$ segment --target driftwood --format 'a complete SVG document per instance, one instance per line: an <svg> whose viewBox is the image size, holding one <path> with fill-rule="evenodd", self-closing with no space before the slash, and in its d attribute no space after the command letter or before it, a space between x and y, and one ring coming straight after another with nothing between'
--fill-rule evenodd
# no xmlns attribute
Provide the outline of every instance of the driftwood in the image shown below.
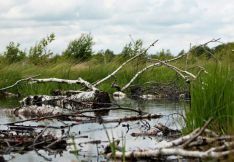
<svg viewBox="0 0 234 162"><path fill-rule="evenodd" d="M4 91L13 87L14 87L20 83L24 81L28 81L31 80L31 79L36 77L40 75L35 75L30 77L29 77L22 79L21 79L17 81L13 84L11 85L0 89L0 91Z"/></svg>
<svg viewBox="0 0 234 162"><path fill-rule="evenodd" d="M179 137L181 135L181 131L179 130L175 130L168 127L160 123L159 123L153 127L156 127L147 131L141 132L134 132L130 134L134 137L143 136L158 136L163 135L165 137L174 137L172 138Z"/></svg>
<svg viewBox="0 0 234 162"><path fill-rule="evenodd" d="M99 90L97 88L88 82L82 79L83 78L79 78L76 80L69 80L54 78L48 78L46 79L31 79L30 83L32 84L35 83L39 83L54 82L60 83L73 84L81 84L88 88L89 89L93 91Z"/></svg>
<svg viewBox="0 0 234 162"><path fill-rule="evenodd" d="M30 84L41 83L54 82L70 84L80 84L84 86L89 90L85 91L74 91L69 93L65 93L67 94L63 96L51 96L41 95L29 96L25 98L20 101L21 105L21 111L23 108L27 109L31 109L31 108L36 106L40 106L41 107L36 109L39 109L34 111L37 113L42 114L46 114L44 109L44 105L51 106L69 109L78 109L82 107L91 107L95 108L100 107L109 107L111 102L110 99L109 95L107 92L103 92L99 90L94 86L81 78L79 78L76 80L70 80L54 78L38 79L34 79L33 77L29 77L29 78L22 79L13 84L13 85L0 89L2 91L11 88L15 86L19 83L23 81L29 81ZM49 110L48 114L50 114L52 110ZM43 110L43 112L39 112Z"/></svg>
<svg viewBox="0 0 234 162"><path fill-rule="evenodd" d="M147 158L152 159L164 159L172 155L187 158L200 158L204 159L207 158L218 159L223 158L234 153L234 141L232 136L219 136L221 137L213 136L207 136L207 133L214 132L206 129L207 126L211 120L208 120L204 126L195 130L189 134L168 142L169 141L163 141L156 144L154 149L148 150L138 150L122 152L120 151L106 153L106 158L113 158L122 159L124 155L126 159L143 159Z"/></svg>
<svg viewBox="0 0 234 162"><path fill-rule="evenodd" d="M43 149L46 147L52 149L60 149L65 150L67 145L66 140L63 138L58 138L53 135L48 133L46 134L45 135L44 131L38 133L32 128L25 128L17 127L11 128L10 126L10 129L6 130L0 130L0 151L1 155L5 154L9 154L11 152L23 153L29 151L36 149ZM58 141L55 143L53 142Z"/></svg>
<svg viewBox="0 0 234 162"><path fill-rule="evenodd" d="M45 116L39 116L29 119L18 121L11 123L7 123L4 125L13 125L30 121L38 121L56 119L61 119L69 121L73 121L77 122L72 124L69 126L73 126L78 124L95 123L101 123L99 124L108 123L119 123L131 121L144 120L146 119L149 120L161 118L164 115L154 114L148 114L142 115L128 116L120 118L114 119L102 119L102 117L100 116L90 116L84 115L79 112L74 112L72 113L65 113L57 114L53 115L49 114ZM48 116L49 115L51 116Z"/></svg>

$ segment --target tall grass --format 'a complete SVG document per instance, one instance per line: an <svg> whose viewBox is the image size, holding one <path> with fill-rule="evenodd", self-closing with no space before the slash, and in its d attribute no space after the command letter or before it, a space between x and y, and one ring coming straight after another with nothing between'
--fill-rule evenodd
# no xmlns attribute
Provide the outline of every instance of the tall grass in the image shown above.
<svg viewBox="0 0 234 162"><path fill-rule="evenodd" d="M116 61L111 61L113 62L103 64L103 63L94 62L94 60L90 60L92 61L84 62L79 64L75 64L71 62L64 62L52 64L49 64L45 66L36 66L32 64L28 63L23 63L21 62L13 64L3 66L0 70L0 88L7 86L12 84L18 80L30 76L40 74L39 78L47 78L54 77L66 79L76 79L80 77L92 83L98 80L103 78L114 71L122 62ZM22 83L17 86L9 90L11 91L19 93L23 95L23 96L37 94L50 94L51 90L56 89L61 89L65 90L69 89L73 89L75 90L81 87L78 85L70 85L54 83L38 84L30 85L26 83ZM116 89L111 88L111 84L116 78L119 85L123 86L130 81L137 71L143 68L146 64L138 63L136 59L134 63L134 61L128 64L115 75L115 78L110 79L98 86L98 88L104 91L112 92ZM171 80L175 77L175 72L165 67L161 67L152 69L144 73L140 77L135 80L133 84L142 84L149 81L163 82L167 82Z"/></svg>
<svg viewBox="0 0 234 162"><path fill-rule="evenodd" d="M187 127L187 131L191 131L198 127L202 126L206 120L210 117L214 117L215 120L213 122L210 126L212 129L217 130L224 133L229 132L234 128L234 72L231 65L211 64L206 67L208 74L203 76L197 80L192 83L191 88L191 107L186 109L186 113L187 121L186 120Z"/></svg>

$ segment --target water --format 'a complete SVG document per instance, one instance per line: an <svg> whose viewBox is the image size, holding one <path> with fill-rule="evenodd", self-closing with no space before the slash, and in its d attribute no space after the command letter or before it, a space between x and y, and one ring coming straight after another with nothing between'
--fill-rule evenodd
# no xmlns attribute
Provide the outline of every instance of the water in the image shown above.
<svg viewBox="0 0 234 162"><path fill-rule="evenodd" d="M120 140L120 147L124 141L126 144L126 150L149 149L153 149L156 143L163 139L163 136L153 137L134 137L130 135L133 133L137 133L147 131L149 128L154 129L154 125L161 123L171 128L176 129L180 129L183 125L183 121L180 115L176 115L183 113L183 106L179 105L178 103L174 103L166 101L137 101L129 99L124 99L126 100L117 101L117 103L123 106L132 108L139 109L152 114L159 114L166 115L159 119L128 122L118 123L112 123L104 124L92 123L76 125L71 128L70 133L77 137L73 140L69 138L68 142L71 143L67 148L67 150L63 151L59 154L52 155L48 155L48 152L42 150L38 151L43 155L50 159L54 162L62 162L66 161L70 162L83 161L106 161L105 157L100 153L104 151L105 146L109 144L108 135L110 139ZM43 162L46 160L42 157L37 155L34 150L23 154L18 154L16 153L8 155L4 155L4 158L7 160L14 156L11 162ZM120 110L113 110L101 117L105 119L110 119L121 118L121 117L137 115L137 113L135 112ZM25 122L24 125L36 125L40 124L54 126L59 126L64 125L64 123L56 120L51 121L37 122ZM2 111L0 121L2 124L16 121L20 119ZM57 136L61 136L61 131L49 129L49 131ZM97 140L102 142L101 143L95 144L88 142ZM0 129L7 129L6 125L0 125ZM87 113L87 115L95 115L92 113ZM130 127L126 128L127 123ZM66 124L70 124L67 121Z"/></svg>

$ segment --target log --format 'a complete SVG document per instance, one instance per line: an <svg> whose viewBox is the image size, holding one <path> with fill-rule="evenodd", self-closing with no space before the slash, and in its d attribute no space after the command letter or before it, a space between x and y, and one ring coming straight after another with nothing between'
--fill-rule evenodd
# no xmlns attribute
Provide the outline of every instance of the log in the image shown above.
<svg viewBox="0 0 234 162"><path fill-rule="evenodd" d="M91 102L93 108L104 107L109 107L111 104L110 98L108 93L107 92L95 91L87 91L83 92L82 92L68 96L53 96L41 95L29 96L25 98L20 101L22 107L25 107L34 105L39 106L48 105L53 106L57 106L61 108L72 109L79 109L83 107L81 106L85 107L85 103L89 103L87 105L88 108Z"/></svg>
<svg viewBox="0 0 234 162"><path fill-rule="evenodd" d="M30 83L32 84L36 83L40 83L53 82L61 83L72 84L81 84L88 88L89 89L93 91L99 90L97 88L87 81L81 78L79 78L76 80L59 79L57 78L47 78L45 79L31 79Z"/></svg>
<svg viewBox="0 0 234 162"><path fill-rule="evenodd" d="M108 158L115 158L119 159L123 158L134 160L143 158L144 159L155 159L155 158L159 159L166 158L171 155L186 158L196 158L207 159L205 158L219 159L224 158L230 155L233 155L234 151L234 145L233 136L217 136L213 131L206 129L206 128L212 119L211 117L204 125L204 126L195 130L189 134L181 137L177 139L170 141L162 141L156 144L153 149L125 151L124 153L117 150L114 152L107 153L106 156ZM163 129L168 129L161 125L156 128Z"/></svg>
<svg viewBox="0 0 234 162"><path fill-rule="evenodd" d="M234 149L226 151L219 152L211 151L204 151L206 152L198 151L192 151L186 150L179 148L163 148L159 149L142 151L129 151L124 153L124 155L126 159L149 158L159 158L162 156L170 156L172 155L185 157L196 158L200 158L204 159L205 158L209 158L218 159L228 155L230 155L234 153ZM114 157L120 159L123 157L123 153L118 151L116 151ZM107 158L112 158L112 153L108 153L110 154L107 154Z"/></svg>
<svg viewBox="0 0 234 162"><path fill-rule="evenodd" d="M166 126L160 123L159 122L156 126L155 124L155 128L156 128L161 132L163 132L161 133L165 136L177 136L181 135L182 132L180 130L176 130L169 128Z"/></svg>
<svg viewBox="0 0 234 162"><path fill-rule="evenodd" d="M0 142L1 146L0 148L0 152L2 155L11 153L12 152L20 153L28 151L31 151L35 149L43 149L48 146L49 146L56 141L58 142L51 147L49 148L52 150L60 149L64 150L66 149L67 143L65 139L66 138L65 136L59 139L62 139L58 141L59 138L58 138L53 135L49 133L40 132L40 133L37 132L33 129L27 130L25 133L25 128L22 128L18 127L17 131L11 129L5 130L0 130ZM19 131L22 130L21 132Z"/></svg>

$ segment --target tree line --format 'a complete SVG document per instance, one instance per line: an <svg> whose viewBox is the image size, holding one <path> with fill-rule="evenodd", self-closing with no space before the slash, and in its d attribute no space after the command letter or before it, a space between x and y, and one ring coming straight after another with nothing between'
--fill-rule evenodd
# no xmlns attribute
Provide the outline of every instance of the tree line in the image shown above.
<svg viewBox="0 0 234 162"><path fill-rule="evenodd" d="M97 59L105 63L112 61L113 58L117 56L122 58L124 60L135 55L144 51L143 45L143 41L140 39L127 43L123 48L120 54L115 54L111 49L101 50L97 52L94 52L93 47L94 43L93 38L91 34L82 34L79 38L75 39L70 42L65 50L60 54L56 54L52 52L52 51L48 49L48 45L55 40L55 34L53 33L42 39L37 43L34 46L30 47L28 51L20 49L20 43L11 42L7 45L4 52L0 56L1 61L9 64L18 62L26 60L36 65L42 65L46 64L50 62L54 62L60 59L64 60L65 59L77 62L81 62L86 61L92 58ZM208 59L212 58L213 54L214 54L220 58L222 57L234 49L234 42L230 42L232 43L222 44L215 47L211 48L207 46L194 46L188 51L195 57L204 57ZM160 59L166 59L174 57L170 51L171 50L165 50L163 49L158 52L151 54L146 53L143 57L150 57ZM177 54L180 55L186 52L183 50ZM231 58L234 60L234 57Z"/></svg>

